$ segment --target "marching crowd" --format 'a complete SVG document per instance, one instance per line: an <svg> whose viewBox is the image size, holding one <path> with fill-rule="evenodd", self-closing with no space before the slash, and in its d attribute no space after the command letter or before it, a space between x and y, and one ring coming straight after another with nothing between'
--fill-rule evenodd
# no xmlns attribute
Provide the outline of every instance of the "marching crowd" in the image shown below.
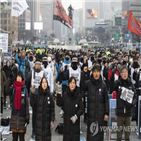
<svg viewBox="0 0 141 141"><path fill-rule="evenodd" d="M87 141L104 141L104 132L100 130L94 135L94 127L92 127L93 123L97 124L99 127L106 126L109 116L109 103L108 94L113 94L113 98L117 101L116 107L117 123L117 127L123 126L127 127L131 125L131 121L135 120L138 126L138 96L140 95L141 81L141 72L140 61L141 57L139 51L129 51L128 53L121 50L117 52L116 49L108 49L107 52L104 48L95 50L82 50L76 51L61 49L51 49L47 48L41 49L24 49L13 49L12 56L12 63L9 59L5 64L1 63L1 113L3 113L3 108L6 108L6 97L9 96L9 98L11 109L10 130L12 133L13 141L17 141L19 137L20 141L25 141L26 128L30 121L29 106L30 104L32 108L32 137L37 141L51 141L51 134L55 118L55 103L59 106L61 111L60 114L63 114L64 123L63 132L63 141L80 141L80 118L84 113L84 122L87 123ZM133 93L133 98L131 103L127 100L120 99L122 94L123 96L122 87L132 91ZM121 141L123 130L117 130L117 141ZM130 131L125 131L125 141L130 141Z"/></svg>

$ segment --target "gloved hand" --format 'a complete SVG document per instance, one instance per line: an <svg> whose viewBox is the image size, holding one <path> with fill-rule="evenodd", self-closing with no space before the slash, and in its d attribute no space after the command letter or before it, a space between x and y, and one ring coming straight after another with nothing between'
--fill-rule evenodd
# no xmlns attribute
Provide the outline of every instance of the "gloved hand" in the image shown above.
<svg viewBox="0 0 141 141"><path fill-rule="evenodd" d="M74 124L78 118L77 115L75 115L70 118L70 119L72 122Z"/></svg>
<svg viewBox="0 0 141 141"><path fill-rule="evenodd" d="M62 94L62 85L58 83L56 83L56 93L59 94L57 93Z"/></svg>
<svg viewBox="0 0 141 141"><path fill-rule="evenodd" d="M31 87L30 90L32 94L35 94L35 85Z"/></svg>
<svg viewBox="0 0 141 141"><path fill-rule="evenodd" d="M26 127L29 123L29 119L26 119L25 121L25 125Z"/></svg>
<svg viewBox="0 0 141 141"><path fill-rule="evenodd" d="M51 121L50 126L51 131L52 131L54 126L53 121Z"/></svg>

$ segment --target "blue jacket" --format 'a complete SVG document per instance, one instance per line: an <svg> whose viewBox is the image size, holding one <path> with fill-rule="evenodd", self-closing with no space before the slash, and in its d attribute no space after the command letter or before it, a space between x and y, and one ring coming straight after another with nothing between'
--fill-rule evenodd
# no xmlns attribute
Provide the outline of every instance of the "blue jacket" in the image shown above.
<svg viewBox="0 0 141 141"><path fill-rule="evenodd" d="M24 59L19 59L18 57L18 53L16 53L15 58L15 59L17 62L19 66L19 70L22 71L22 72L24 76L24 80L26 80L26 74L25 74L26 72L26 68L28 61L26 56Z"/></svg>

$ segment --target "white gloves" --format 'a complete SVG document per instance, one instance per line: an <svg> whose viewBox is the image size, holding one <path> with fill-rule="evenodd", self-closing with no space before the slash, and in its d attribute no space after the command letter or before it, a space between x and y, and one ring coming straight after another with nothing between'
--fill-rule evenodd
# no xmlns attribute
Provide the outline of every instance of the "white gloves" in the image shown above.
<svg viewBox="0 0 141 141"><path fill-rule="evenodd" d="M72 122L74 124L78 118L77 115L75 115L70 118L70 119Z"/></svg>
<svg viewBox="0 0 141 141"><path fill-rule="evenodd" d="M56 93L62 94L62 84L56 83Z"/></svg>

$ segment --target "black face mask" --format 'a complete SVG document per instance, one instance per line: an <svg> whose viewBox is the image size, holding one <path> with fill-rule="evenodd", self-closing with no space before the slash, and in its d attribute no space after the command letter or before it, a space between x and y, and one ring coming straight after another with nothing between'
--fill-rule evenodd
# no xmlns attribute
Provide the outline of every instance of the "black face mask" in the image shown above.
<svg viewBox="0 0 141 141"><path fill-rule="evenodd" d="M126 61L123 61L123 65L126 65Z"/></svg>
<svg viewBox="0 0 141 141"><path fill-rule="evenodd" d="M77 64L79 64L77 62L73 62L72 61L71 66L73 69L74 70L78 69L77 68Z"/></svg>
<svg viewBox="0 0 141 141"><path fill-rule="evenodd" d="M68 61L69 59L69 57L64 58Z"/></svg>
<svg viewBox="0 0 141 141"><path fill-rule="evenodd" d="M104 59L103 64L106 64L106 60L105 61Z"/></svg>
<svg viewBox="0 0 141 141"><path fill-rule="evenodd" d="M83 58L82 59L81 57L80 62L83 62Z"/></svg>
<svg viewBox="0 0 141 141"><path fill-rule="evenodd" d="M18 59L21 59L21 56L18 56Z"/></svg>
<svg viewBox="0 0 141 141"><path fill-rule="evenodd" d="M32 61L33 61L33 57L29 57L29 60Z"/></svg>
<svg viewBox="0 0 141 141"><path fill-rule="evenodd" d="M47 61L44 61L42 62L45 68L47 67L48 63Z"/></svg>
<svg viewBox="0 0 141 141"><path fill-rule="evenodd" d="M36 69L35 67L35 72L39 73L40 71L40 69Z"/></svg>
<svg viewBox="0 0 141 141"><path fill-rule="evenodd" d="M91 61L94 61L94 57L91 57Z"/></svg>

